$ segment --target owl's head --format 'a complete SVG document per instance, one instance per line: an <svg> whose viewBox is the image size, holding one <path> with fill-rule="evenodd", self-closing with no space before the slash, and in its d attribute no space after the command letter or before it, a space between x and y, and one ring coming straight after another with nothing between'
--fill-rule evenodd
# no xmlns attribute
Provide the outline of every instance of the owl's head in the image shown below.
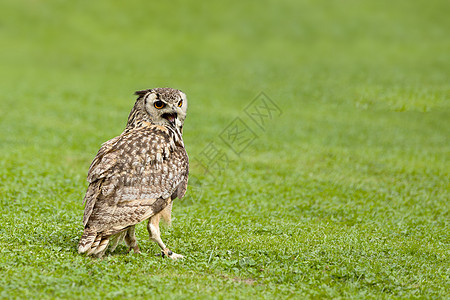
<svg viewBox="0 0 450 300"><path fill-rule="evenodd" d="M140 121L146 121L156 125L167 125L179 129L181 133L186 116L187 108L187 100L186 96L182 91L170 88L154 88L135 92L138 98L128 118L127 127L135 127Z"/></svg>

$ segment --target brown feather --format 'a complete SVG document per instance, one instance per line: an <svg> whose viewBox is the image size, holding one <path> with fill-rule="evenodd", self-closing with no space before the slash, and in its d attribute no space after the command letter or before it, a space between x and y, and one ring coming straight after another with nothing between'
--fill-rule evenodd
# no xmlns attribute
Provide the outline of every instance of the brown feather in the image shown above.
<svg viewBox="0 0 450 300"><path fill-rule="evenodd" d="M187 155L184 149L175 143L167 149L163 146L165 141L171 139L170 131L153 126L142 128L138 128L103 145L91 166L88 174L89 186L85 198L86 203L83 224L100 233L112 233L143 221L162 210L167 204L166 198L183 197L186 190L188 170L187 163ZM100 254L101 248L89 252L93 255ZM83 246L81 252L85 252L87 246ZM144 147L151 145L150 152ZM138 133L140 138L135 138Z"/></svg>
<svg viewBox="0 0 450 300"><path fill-rule="evenodd" d="M169 126L155 125L142 118L143 113L141 99L149 90L136 92L139 97L130 115L127 126L122 134L104 143L101 147L90 166L87 178L89 185L84 199L85 207L83 222L85 228L78 247L79 252L100 256L106 251L111 237L113 241L113 247L117 246L117 240L123 240L123 231L128 228L147 219L164 210L163 217L170 219L171 200L177 197L182 198L186 191L188 176L188 157L180 133L175 129ZM170 203L169 215L165 209Z"/></svg>

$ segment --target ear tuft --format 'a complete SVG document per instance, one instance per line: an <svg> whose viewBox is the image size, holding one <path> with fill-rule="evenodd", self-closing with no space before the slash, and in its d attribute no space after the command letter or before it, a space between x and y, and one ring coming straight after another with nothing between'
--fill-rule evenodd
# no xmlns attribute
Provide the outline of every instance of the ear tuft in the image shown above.
<svg viewBox="0 0 450 300"><path fill-rule="evenodd" d="M148 89L144 90L137 91L133 94L140 96L139 97L145 96L144 95L151 91L151 89Z"/></svg>

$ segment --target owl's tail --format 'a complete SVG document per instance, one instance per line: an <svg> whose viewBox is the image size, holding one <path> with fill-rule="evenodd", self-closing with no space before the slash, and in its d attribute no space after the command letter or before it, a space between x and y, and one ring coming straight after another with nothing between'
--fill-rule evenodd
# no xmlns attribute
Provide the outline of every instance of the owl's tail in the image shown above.
<svg viewBox="0 0 450 300"><path fill-rule="evenodd" d="M78 245L78 253L86 253L87 255L98 256L102 256L106 249L109 243L109 236L103 237L102 233L99 233L94 230L86 227Z"/></svg>

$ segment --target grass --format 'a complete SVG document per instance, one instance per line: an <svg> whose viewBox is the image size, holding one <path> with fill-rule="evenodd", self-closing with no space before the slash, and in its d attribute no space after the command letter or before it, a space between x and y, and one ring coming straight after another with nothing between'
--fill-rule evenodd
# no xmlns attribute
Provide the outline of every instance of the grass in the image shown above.
<svg viewBox="0 0 450 300"><path fill-rule="evenodd" d="M0 298L239 298L446 298L449 291L449 137L450 53L448 1L281 1L213 3L175 1L170 3L85 1L6 1L0 5L0 78L2 94L0 105L0 273ZM174 262L152 256L159 248L148 239L144 224L136 228L143 255L126 254L125 246L101 260L78 255L75 248L81 233L86 171L101 143L121 133L134 100L134 90L169 85L187 92L190 103L184 138L191 161L191 182L186 198L175 202L172 227L163 229L163 241L187 259ZM238 156L220 138L223 131L239 117L258 137ZM243 110L262 91L282 110L259 128ZM228 157L228 166L204 172L198 162L211 144Z"/></svg>

